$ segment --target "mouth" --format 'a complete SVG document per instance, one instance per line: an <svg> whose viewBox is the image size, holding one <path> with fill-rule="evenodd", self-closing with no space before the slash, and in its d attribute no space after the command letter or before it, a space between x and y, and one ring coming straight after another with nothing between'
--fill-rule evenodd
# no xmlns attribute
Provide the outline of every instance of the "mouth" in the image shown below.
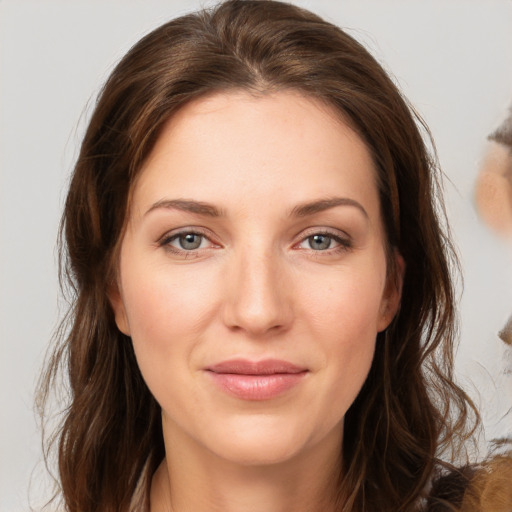
<svg viewBox="0 0 512 512"><path fill-rule="evenodd" d="M301 367L286 361L271 359L256 362L238 359L226 361L210 366L205 369L216 385L223 391L231 395L244 400L257 401L268 400L280 396L294 388L301 382L308 372L307 368Z"/></svg>

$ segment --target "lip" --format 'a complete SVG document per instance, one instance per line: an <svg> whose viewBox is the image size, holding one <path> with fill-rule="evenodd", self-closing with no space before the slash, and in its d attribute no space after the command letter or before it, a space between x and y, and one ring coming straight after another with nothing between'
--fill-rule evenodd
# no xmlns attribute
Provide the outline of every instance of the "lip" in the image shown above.
<svg viewBox="0 0 512 512"><path fill-rule="evenodd" d="M252 361L239 359L220 362L204 369L221 390L244 400L260 401L275 398L297 386L308 372L307 368L301 367L286 361L274 359L270 359L259 361Z"/></svg>

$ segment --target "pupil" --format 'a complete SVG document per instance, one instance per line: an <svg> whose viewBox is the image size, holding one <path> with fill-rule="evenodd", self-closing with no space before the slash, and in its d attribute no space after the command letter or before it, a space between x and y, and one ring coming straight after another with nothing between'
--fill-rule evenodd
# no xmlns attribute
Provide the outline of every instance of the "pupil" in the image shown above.
<svg viewBox="0 0 512 512"><path fill-rule="evenodd" d="M322 250L328 249L330 245L331 241L330 237L325 235L313 235L310 239L310 245L313 249Z"/></svg>

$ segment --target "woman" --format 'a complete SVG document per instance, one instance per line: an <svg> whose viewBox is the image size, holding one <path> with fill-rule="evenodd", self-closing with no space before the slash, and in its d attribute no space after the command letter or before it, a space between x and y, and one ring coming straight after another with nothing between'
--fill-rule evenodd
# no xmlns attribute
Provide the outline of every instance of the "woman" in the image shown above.
<svg viewBox="0 0 512 512"><path fill-rule="evenodd" d="M461 505L470 472L456 473L461 492L436 484L458 459L478 415L465 393L452 382L455 307L450 272L454 259L437 198L437 172L407 104L377 62L352 38L309 12L278 2L228 1L214 9L174 20L146 36L123 58L106 83L85 136L62 218L66 248L64 269L76 293L68 333L52 359L45 380L43 403L60 364L67 364L72 396L58 440L60 478L66 511L174 510L293 510L400 511Z"/></svg>

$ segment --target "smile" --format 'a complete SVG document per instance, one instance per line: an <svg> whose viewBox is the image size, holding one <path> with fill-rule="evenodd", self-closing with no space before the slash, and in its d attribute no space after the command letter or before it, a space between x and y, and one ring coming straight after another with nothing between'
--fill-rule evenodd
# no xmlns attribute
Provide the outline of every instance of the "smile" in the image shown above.
<svg viewBox="0 0 512 512"><path fill-rule="evenodd" d="M215 383L222 390L241 399L256 401L268 400L279 396L298 385L308 372L307 368L302 368L285 361L275 360L266 360L258 362L254 362L243 360L230 360L205 368Z"/></svg>

